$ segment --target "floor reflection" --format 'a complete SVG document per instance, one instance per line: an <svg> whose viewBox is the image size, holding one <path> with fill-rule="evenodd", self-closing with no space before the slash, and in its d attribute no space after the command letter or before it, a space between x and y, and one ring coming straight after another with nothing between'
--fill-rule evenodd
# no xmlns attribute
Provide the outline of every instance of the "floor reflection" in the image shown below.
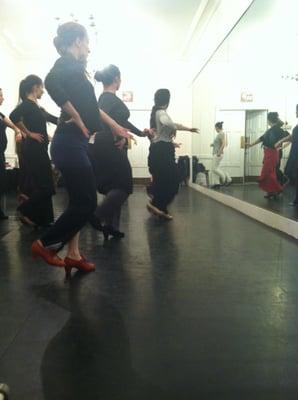
<svg viewBox="0 0 298 400"><path fill-rule="evenodd" d="M69 310L70 314L69 319L63 328L48 344L41 361L41 373L44 396L46 400L55 398L63 400L90 399L144 399L163 398L160 391L140 379L133 369L131 360L129 339L123 319L117 308L109 301L108 297L100 294L91 294L85 290L83 285L84 279L83 275L77 274L70 283L67 291L52 287L48 286L44 294L57 304Z"/></svg>
<svg viewBox="0 0 298 400"><path fill-rule="evenodd" d="M295 188L291 186L287 187L283 193L279 195L277 199L267 199L263 197L265 193L261 191L256 183L249 183L245 184L234 184L228 187L221 187L219 191L245 201L249 203L274 212L291 219L298 220L298 207L294 207L289 204L293 201L295 195Z"/></svg>

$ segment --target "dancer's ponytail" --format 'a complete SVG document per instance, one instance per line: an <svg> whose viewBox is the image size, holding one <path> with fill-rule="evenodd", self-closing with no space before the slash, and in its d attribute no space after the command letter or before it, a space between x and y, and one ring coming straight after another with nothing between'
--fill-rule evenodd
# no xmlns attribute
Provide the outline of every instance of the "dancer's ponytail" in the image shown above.
<svg viewBox="0 0 298 400"><path fill-rule="evenodd" d="M157 90L154 96L154 106L152 107L150 119L150 128L152 129L156 129L156 112L161 109L165 109L168 107L170 100L170 91L167 89L161 89Z"/></svg>

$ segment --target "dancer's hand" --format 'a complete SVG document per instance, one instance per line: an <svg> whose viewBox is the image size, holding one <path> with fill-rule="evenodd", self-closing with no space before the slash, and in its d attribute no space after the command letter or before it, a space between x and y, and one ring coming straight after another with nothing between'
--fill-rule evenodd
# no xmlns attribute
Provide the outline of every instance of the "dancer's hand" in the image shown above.
<svg viewBox="0 0 298 400"><path fill-rule="evenodd" d="M77 125L81 130L84 136L89 139L90 137L90 133L89 131L80 118L76 120L75 118L70 118L69 120L65 121L66 124L70 124L73 123Z"/></svg>
<svg viewBox="0 0 298 400"><path fill-rule="evenodd" d="M275 146L276 149L281 149L282 148L282 144L280 141L276 143Z"/></svg>
<svg viewBox="0 0 298 400"><path fill-rule="evenodd" d="M80 118L78 121L74 121L76 124L81 130L84 136L88 139L90 138L90 133L86 126L85 125Z"/></svg>
<svg viewBox="0 0 298 400"><path fill-rule="evenodd" d="M144 131L143 131L146 137L147 136L149 138L153 138L155 136L156 130L154 129L146 129L148 128L144 129Z"/></svg>
<svg viewBox="0 0 298 400"><path fill-rule="evenodd" d="M75 123L75 122L74 118L70 118L69 120L65 121L66 124Z"/></svg>
<svg viewBox="0 0 298 400"><path fill-rule="evenodd" d="M132 134L125 128L119 125L117 125L112 128L113 133L115 136L119 136L125 138L134 140L134 138Z"/></svg>
<svg viewBox="0 0 298 400"><path fill-rule="evenodd" d="M115 143L116 147L122 150L126 144L126 139L124 138L120 140Z"/></svg>
<svg viewBox="0 0 298 400"><path fill-rule="evenodd" d="M31 132L30 131L29 136L30 138L39 142L39 143L43 143L44 142L44 138L42 134Z"/></svg>
<svg viewBox="0 0 298 400"><path fill-rule="evenodd" d="M86 126L84 125L79 128L81 129L84 136L89 139L90 137L90 133Z"/></svg>
<svg viewBox="0 0 298 400"><path fill-rule="evenodd" d="M23 138L21 132L17 132L19 133L16 133L15 138L16 143L20 143L21 142Z"/></svg>
<svg viewBox="0 0 298 400"><path fill-rule="evenodd" d="M182 144L183 143L179 143L173 142L174 147L176 148L180 148Z"/></svg>

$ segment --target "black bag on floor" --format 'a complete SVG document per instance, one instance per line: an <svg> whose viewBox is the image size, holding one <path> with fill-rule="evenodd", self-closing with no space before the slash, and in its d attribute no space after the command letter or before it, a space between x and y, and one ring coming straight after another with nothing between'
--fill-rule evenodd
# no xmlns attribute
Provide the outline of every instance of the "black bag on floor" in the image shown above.
<svg viewBox="0 0 298 400"><path fill-rule="evenodd" d="M190 173L190 161L189 156L180 156L178 159L177 167L178 167L179 182L180 184L183 183L186 185L187 185L187 180L189 179Z"/></svg>

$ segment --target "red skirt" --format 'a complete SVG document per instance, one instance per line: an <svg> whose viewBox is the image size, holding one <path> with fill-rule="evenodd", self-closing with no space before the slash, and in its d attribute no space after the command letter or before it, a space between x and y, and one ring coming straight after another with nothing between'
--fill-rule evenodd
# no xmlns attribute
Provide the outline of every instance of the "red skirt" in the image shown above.
<svg viewBox="0 0 298 400"><path fill-rule="evenodd" d="M264 148L264 154L263 165L260 177L259 178L259 187L264 191L268 193L275 193L283 191L283 186L281 186L277 179L276 168L279 161L279 155L278 150L270 148Z"/></svg>

